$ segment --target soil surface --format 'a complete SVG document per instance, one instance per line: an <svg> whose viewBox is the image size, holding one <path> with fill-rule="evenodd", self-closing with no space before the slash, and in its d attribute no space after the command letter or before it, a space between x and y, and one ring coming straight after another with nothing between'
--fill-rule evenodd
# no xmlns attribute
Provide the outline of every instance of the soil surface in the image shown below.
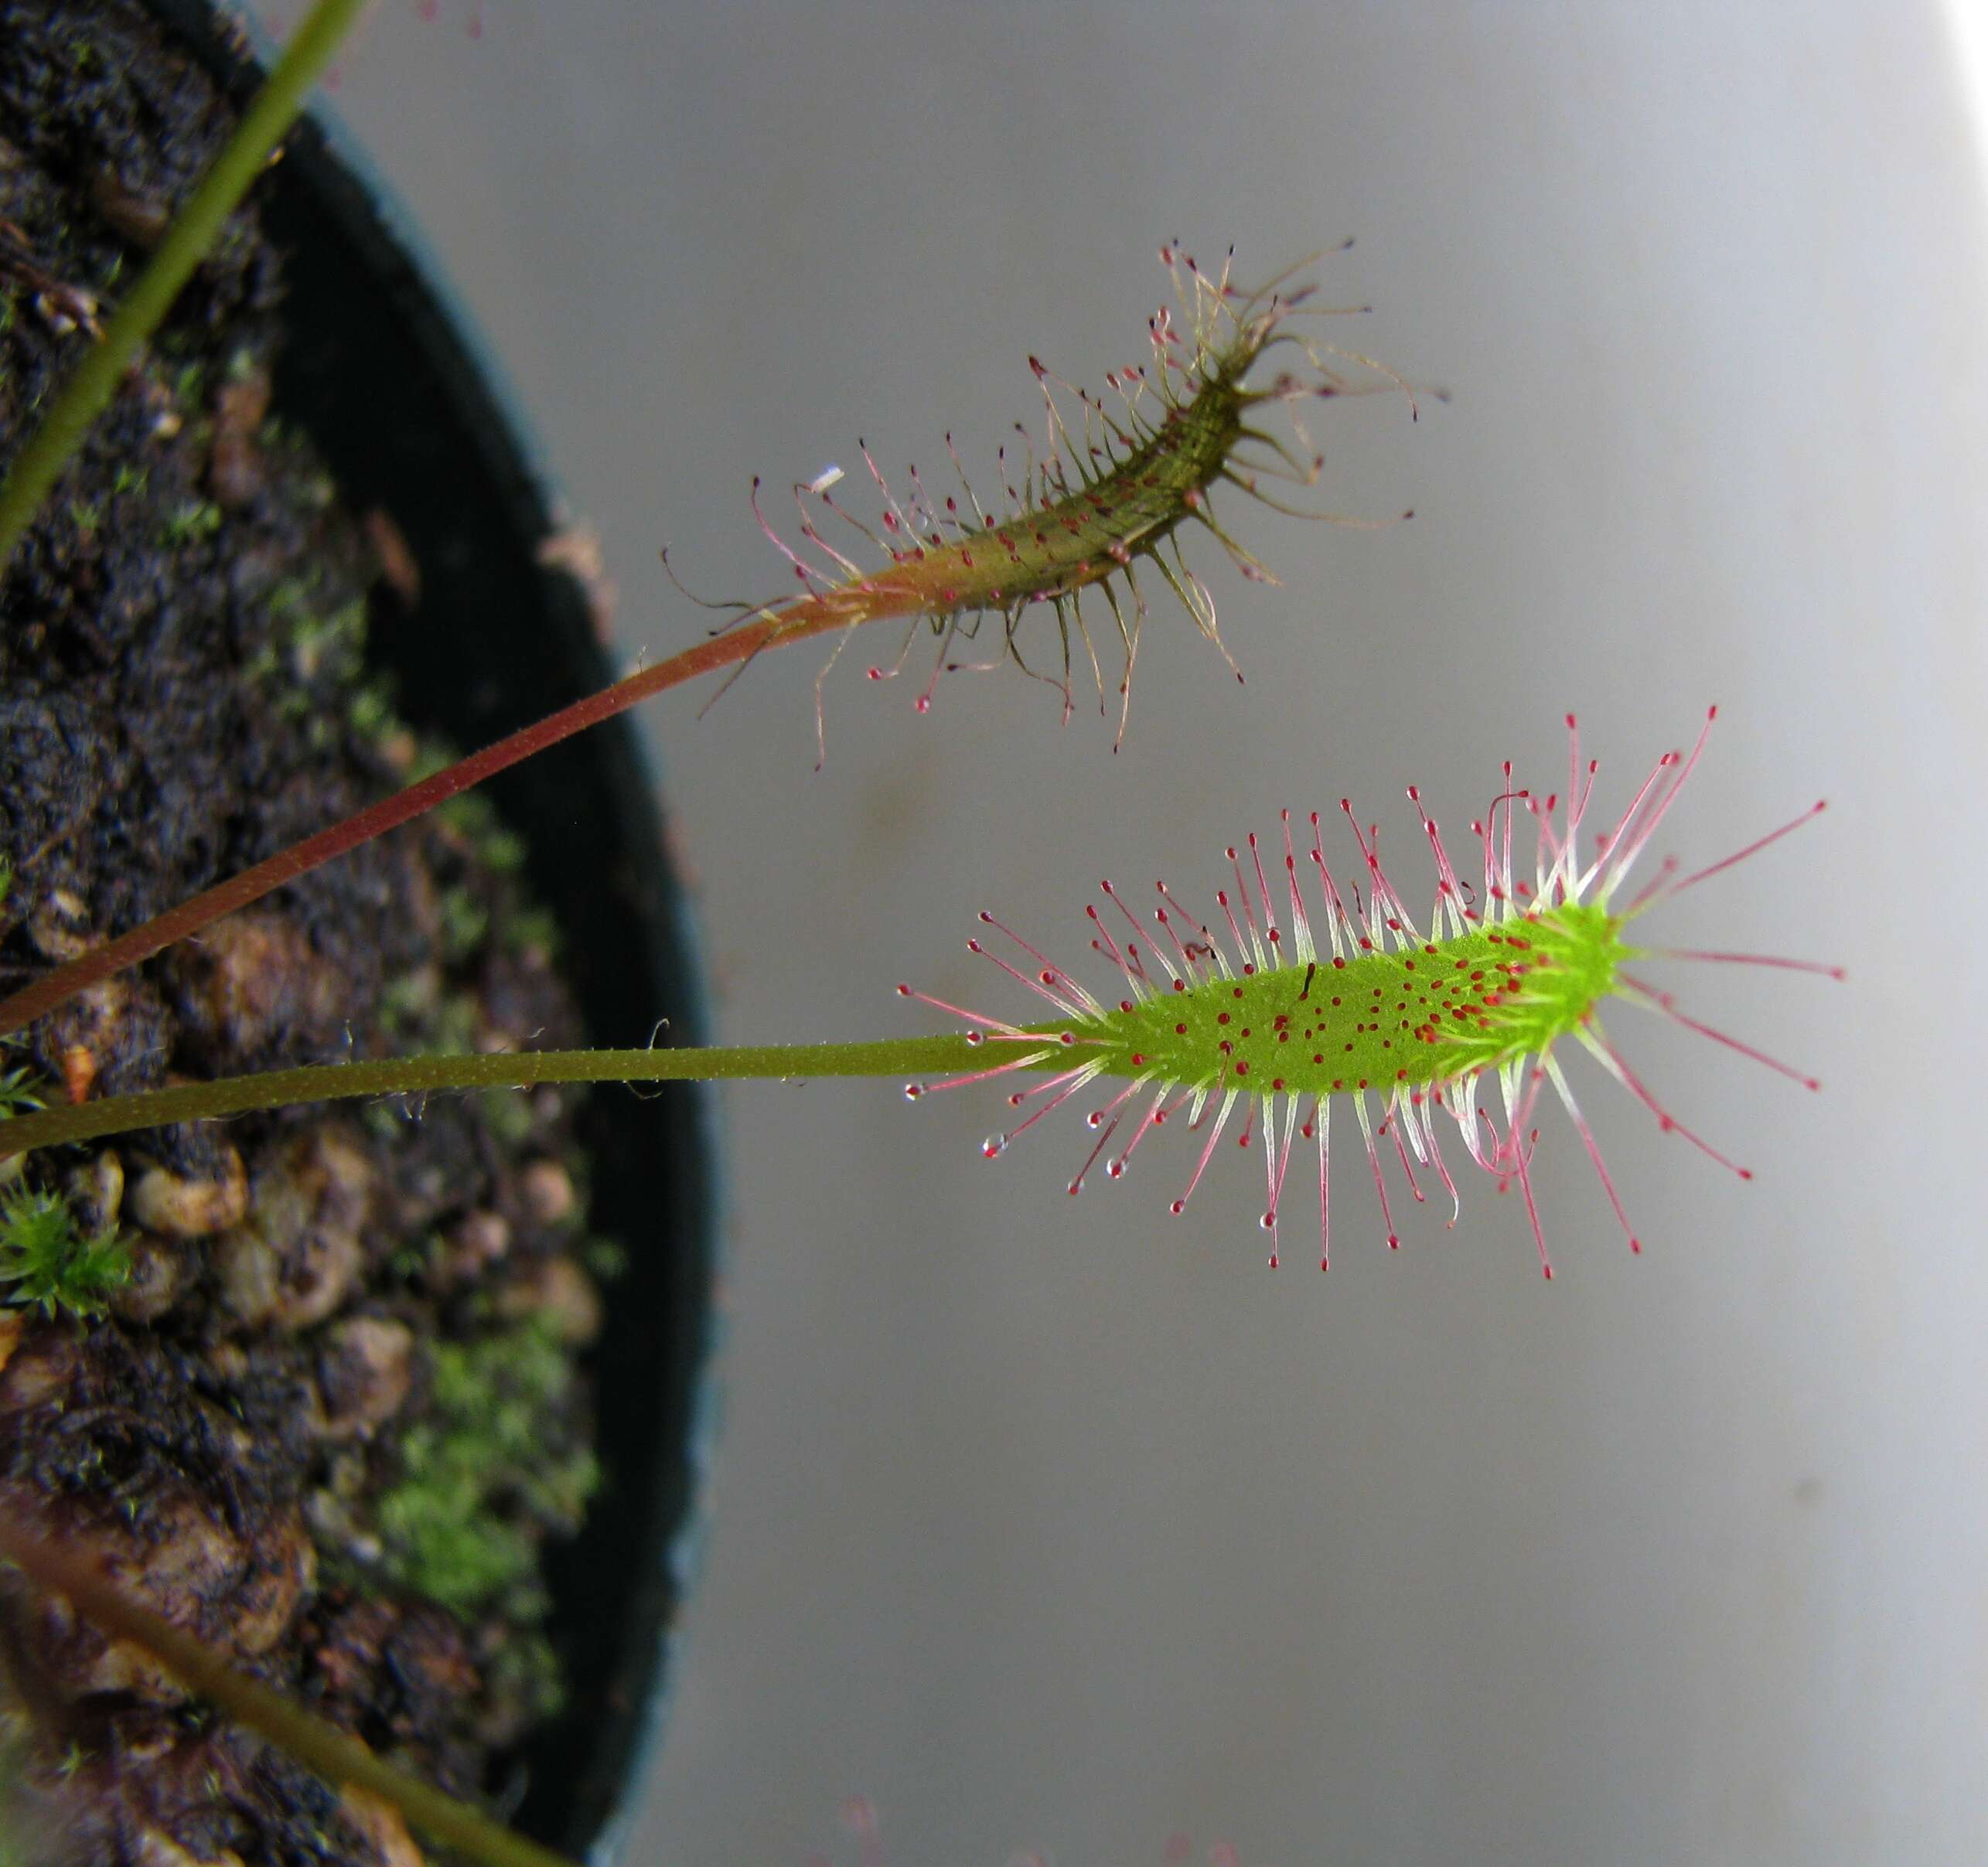
<svg viewBox="0 0 1988 1867"><path fill-rule="evenodd" d="M445 1787L502 1802L517 1787L507 1753L558 1697L539 1559L544 1539L576 1524L595 1477L576 1354L594 1333L612 1250L587 1234L585 1174L570 1143L571 1092L508 1092L252 1117L38 1155L0 1171L0 1506L97 1559L161 1612ZM363 657L368 632L431 627L404 549L381 515L348 513L307 446L271 413L271 363L281 334L283 260L263 239L252 202L230 226L0 583L0 990L12 986L346 813L442 755L404 724ZM50 1014L0 1054L0 1081L44 1096L104 1095L299 1061L579 1041L548 918L523 897L519 843L474 796L343 860ZM0 1862L178 1864L418 1859L395 1817L338 1797L260 1742L217 1722L146 1661L19 1585L0 1593ZM0 460L12 454L227 133L230 117L203 75L120 0L0 0ZM93 1298L36 1303L10 1267L28 1214L114 1248L115 1271Z"/></svg>

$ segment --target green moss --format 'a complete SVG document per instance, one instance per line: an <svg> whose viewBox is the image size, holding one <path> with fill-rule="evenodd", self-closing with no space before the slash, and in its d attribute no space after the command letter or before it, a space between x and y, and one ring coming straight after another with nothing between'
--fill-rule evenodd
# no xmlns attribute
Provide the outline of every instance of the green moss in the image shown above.
<svg viewBox="0 0 1988 1867"><path fill-rule="evenodd" d="M445 1247L438 1234L431 1232L397 1247L389 1257L385 1267L388 1275L410 1283L423 1279L440 1262L445 1253ZM390 1107L387 1111L397 1126L400 1118Z"/></svg>
<svg viewBox="0 0 1988 1867"><path fill-rule="evenodd" d="M400 1440L401 1476L375 1506L387 1578L466 1617L496 1609L525 1620L542 1615L545 1600L536 1574L537 1545L544 1531L574 1528L599 1478L592 1453L571 1447L574 1368L551 1324L534 1317L471 1342L440 1342L432 1347L432 1415L407 1430Z"/></svg>
<svg viewBox="0 0 1988 1867"><path fill-rule="evenodd" d="M447 745L432 741L424 741L418 747L416 755L402 780L407 785L415 784L443 770L456 761L455 755ZM431 820L444 823L452 822L451 809L459 799L449 799L435 806L428 813Z"/></svg>
<svg viewBox="0 0 1988 1867"><path fill-rule="evenodd" d="M0 1197L0 1283L11 1286L4 1300L21 1307L38 1306L48 1317L64 1312L84 1319L103 1313L108 1295L128 1280L131 1268L128 1248L113 1229L83 1237L67 1203L59 1193L17 1185Z"/></svg>
<svg viewBox="0 0 1988 1867"><path fill-rule="evenodd" d="M19 1066L0 1075L0 1120L25 1111L43 1109L46 1105L40 1079L30 1068ZM4 898L5 888L0 887L0 898Z"/></svg>
<svg viewBox="0 0 1988 1867"><path fill-rule="evenodd" d="M526 1528L487 1508L485 1474L455 1453L458 1441L417 1428L405 1435L401 1450L408 1479L380 1498L377 1522L396 1581L465 1617L496 1603L534 1573L536 1541Z"/></svg>
<svg viewBox="0 0 1988 1867"><path fill-rule="evenodd" d="M343 685L357 679L361 673L367 622L367 603L362 596L326 615L298 615L286 625L285 639L295 674L303 683L327 676Z"/></svg>
<svg viewBox="0 0 1988 1867"><path fill-rule="evenodd" d="M556 918L548 908L535 907L522 908L506 918L499 931L507 949L517 954L534 949L550 959L556 958L561 949L561 937Z"/></svg>
<svg viewBox="0 0 1988 1867"><path fill-rule="evenodd" d="M436 1010L431 1036L416 1047L417 1054L462 1054L475 1050L481 1028L481 1007L475 994L466 991L452 993L442 999Z"/></svg>
<svg viewBox="0 0 1988 1867"><path fill-rule="evenodd" d="M477 850L486 866L502 872L513 872L522 867L526 859L526 847L522 838L506 828L494 825L478 839Z"/></svg>
<svg viewBox="0 0 1988 1867"><path fill-rule="evenodd" d="M192 500L182 503L166 520L161 530L162 542L167 547L176 548L214 536L220 526L223 517L220 508L211 500Z"/></svg>
<svg viewBox="0 0 1988 1867"><path fill-rule="evenodd" d="M629 1262L627 1248L617 1240L595 1234L588 1238L580 1248L578 1255L585 1269L597 1283L605 1284L616 1281L626 1274Z"/></svg>
<svg viewBox="0 0 1988 1867"><path fill-rule="evenodd" d="M488 911L465 887L453 887L443 891L439 899L442 944L445 956L452 962L462 962L481 946L489 928Z"/></svg>
<svg viewBox="0 0 1988 1867"><path fill-rule="evenodd" d="M399 724L392 705L390 684L381 680L360 686L352 694L347 706L347 720L353 731L363 739L377 743Z"/></svg>
<svg viewBox="0 0 1988 1867"><path fill-rule="evenodd" d="M496 826L495 809L486 794L472 789L450 796L434 807L433 819L472 842L489 833ZM452 753L442 753L431 768L427 764L430 748L424 747L422 761L416 775L426 776L430 769L440 769L455 761Z"/></svg>
<svg viewBox="0 0 1988 1867"><path fill-rule="evenodd" d="M435 975L431 972L417 970L391 979L383 986L378 1003L378 1015L383 1025L390 1034L400 1035L430 1016L436 1007L437 995Z"/></svg>
<svg viewBox="0 0 1988 1867"><path fill-rule="evenodd" d="M518 1147L528 1140L537 1123L530 1093L511 1086L483 1089L479 1092L479 1100L486 1124L497 1140L506 1146Z"/></svg>
<svg viewBox="0 0 1988 1867"><path fill-rule="evenodd" d="M551 1718L563 1709L565 1695L558 1659L549 1641L542 1634L530 1633L508 1639L490 1660L486 1681L493 1695L523 1701L534 1720Z"/></svg>
<svg viewBox="0 0 1988 1867"><path fill-rule="evenodd" d="M475 1051L482 1031L482 1011L475 993L465 990L440 994L432 971L418 970L389 982L381 992L379 1016L383 1027L405 1054L420 1055L462 1055Z"/></svg>
<svg viewBox="0 0 1988 1867"><path fill-rule="evenodd" d="M280 618L305 605L321 580L319 573L312 570L304 574L286 577L275 585L269 592L265 604L271 618Z"/></svg>
<svg viewBox="0 0 1988 1867"><path fill-rule="evenodd" d="M280 673L280 659L274 644L264 641L242 663L242 678L245 683L260 686L277 678Z"/></svg>

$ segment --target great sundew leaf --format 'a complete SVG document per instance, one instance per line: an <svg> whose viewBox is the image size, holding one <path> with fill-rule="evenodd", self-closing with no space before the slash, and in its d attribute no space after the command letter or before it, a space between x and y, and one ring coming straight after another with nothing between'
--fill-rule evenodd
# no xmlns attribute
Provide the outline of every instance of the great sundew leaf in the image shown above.
<svg viewBox="0 0 1988 1867"><path fill-rule="evenodd" d="M1417 1169L1439 1181L1456 1211L1457 1192L1439 1145L1437 1116L1448 1116L1475 1165L1523 1191L1545 1276L1553 1275L1530 1182L1535 1109L1546 1085L1567 1109L1633 1250L1640 1249L1555 1049L1572 1039L1671 1131L1746 1179L1751 1175L1673 1116L1644 1085L1601 1022L1611 1000L1653 1010L1815 1089L1817 1082L1688 1015L1635 969L1651 957L1765 966L1842 976L1840 969L1771 956L1632 945L1628 931L1645 911L1807 822L1821 803L1731 857L1680 879L1668 860L1635 891L1625 889L1630 874L1696 764L1712 714L1693 751L1666 753L1588 860L1579 851L1598 765L1582 763L1571 714L1567 791L1541 799L1513 785L1510 765L1491 811L1470 830L1482 850L1482 888L1460 877L1415 788L1410 789L1435 869L1436 890L1425 932L1381 864L1377 833L1340 804L1360 851L1360 872L1335 881L1314 812L1311 850L1301 853L1284 813L1281 856L1289 911L1280 914L1257 838L1226 851L1233 882L1216 895L1223 932L1192 914L1161 884L1159 907L1142 923L1107 882L1106 910L1089 908L1093 948L1116 968L1121 995L1105 1001L990 915L981 918L1014 944L1014 963L968 943L1055 1010L1055 1021L1026 1027L967 1012L987 1064L945 1081L912 1085L911 1095L1025 1071L1047 1075L1008 1099L1025 1117L984 1144L991 1158L1052 1110L1104 1081L1120 1086L1086 1118L1099 1137L1068 1189L1075 1194L1099 1161L1114 1179L1151 1131L1176 1119L1201 1140L1192 1177L1170 1211L1181 1214L1239 1110L1240 1146L1260 1144L1268 1192L1260 1222L1275 1242L1295 1140L1315 1143L1321 1269L1330 1259L1330 1123L1335 1102L1350 1102L1378 1193L1390 1247L1398 1246L1383 1167L1386 1142L1418 1201ZM1530 876L1513 863L1514 823L1530 818L1536 852ZM1316 870L1315 906L1308 909L1301 877Z"/></svg>
<svg viewBox="0 0 1988 1867"><path fill-rule="evenodd" d="M1148 320L1148 358L1105 373L1111 399L1069 384L1032 356L1045 409L1039 441L1018 423L1019 445L998 451L1001 497L984 505L971 485L950 433L945 441L958 492L932 490L914 465L894 490L864 441L858 446L883 508L874 523L837 499L837 465L795 487L800 549L783 541L752 498L762 530L789 561L803 591L778 603L721 605L764 635L753 650L812 634L841 634L817 687L817 753L824 752L821 686L856 627L892 618L909 624L895 661L867 669L872 681L896 677L924 631L936 641L929 678L914 704L925 712L943 673L1010 663L1059 689L1066 720L1074 707L1073 664L1080 658L1106 709L1110 659L1122 739L1147 601L1138 572L1150 568L1242 679L1220 638L1213 597L1182 554L1181 534L1192 523L1207 531L1250 579L1277 581L1215 515L1216 488L1225 485L1283 513L1361 527L1386 522L1302 510L1267 490L1267 481L1311 486L1323 466L1297 410L1304 403L1376 393L1414 394L1399 375L1372 358L1316 340L1300 321L1356 314L1366 307L1314 307L1315 285L1290 281L1299 267L1251 290L1232 281L1229 259L1214 278L1171 244L1161 250L1174 276L1179 311L1164 306ZM1054 613L1059 654L1054 674L1032 665L1024 619L1043 605ZM989 659L970 663L953 656L995 618L1001 635ZM1260 359L1275 350L1292 365L1261 383L1249 380ZM835 546L825 526L884 561L868 570ZM1266 415L1282 410L1287 434L1264 425ZM1091 629L1105 621L1103 658Z"/></svg>

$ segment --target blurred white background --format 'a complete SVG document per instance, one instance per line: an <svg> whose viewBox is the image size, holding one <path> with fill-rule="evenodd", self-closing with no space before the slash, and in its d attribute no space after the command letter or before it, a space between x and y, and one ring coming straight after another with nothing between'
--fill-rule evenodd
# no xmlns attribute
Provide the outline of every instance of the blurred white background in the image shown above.
<svg viewBox="0 0 1988 1867"><path fill-rule="evenodd" d="M1541 1283L1522 1208L1474 1181L1454 1232L1424 1208L1390 1256L1356 1150L1341 1151L1333 1273L1263 1268L1257 1157L1221 1162L1183 1221L1165 1214L1192 1160L1180 1140L1149 1143L1124 1183L1065 1196L1085 1131L1054 1119L989 1166L999 1098L967 1091L908 1108L894 1085L738 1089L723 1097L729 1208L721 1441L669 1722L626 1858L656 1864L853 1859L837 1804L869 1796L895 1863L1157 1863L1170 1833L1234 1840L1246 1862L1946 1862L1988 1858L1988 1283L1973 1114L1981 1049L1988 601L1988 290L1980 168L1949 22L1930 4L1166 6L492 0L474 37L469 0L387 0L343 70L336 106L422 227L620 584L622 651L664 653L703 628L656 560L718 595L778 595L789 576L753 529L745 493L858 461L940 462L947 428L991 492L994 447L1037 403L1028 354L1084 383L1139 355L1166 236L1257 275L1352 233L1359 246L1321 268L1330 297L1376 306L1350 337L1454 400L1413 424L1391 399L1321 411L1328 503L1413 523L1350 533L1230 505L1229 520L1285 581L1253 588L1200 549L1246 689L1163 601L1144 639L1128 739L1014 676L871 687L859 643L830 685L827 769L813 772L813 648L767 658L703 721L685 693L647 707L728 1040L860 1037L923 1027L892 985L1018 1010L963 943L985 905L1075 959L1099 877L1208 899L1226 840L1351 792L1411 851L1410 779L1456 828L1488 802L1500 757L1561 770L1560 714L1577 708L1612 801L1718 700L1723 719L1666 845L1708 860L1826 793L1822 823L1677 905L1679 941L1840 959L1850 984L1772 975L1688 977L1691 1006L1824 1077L1821 1096L1628 1012L1615 1026L1649 1080L1758 1174L1736 1184L1576 1066L1645 1252L1630 1259L1573 1134L1550 1121L1538 1179L1559 1276Z"/></svg>

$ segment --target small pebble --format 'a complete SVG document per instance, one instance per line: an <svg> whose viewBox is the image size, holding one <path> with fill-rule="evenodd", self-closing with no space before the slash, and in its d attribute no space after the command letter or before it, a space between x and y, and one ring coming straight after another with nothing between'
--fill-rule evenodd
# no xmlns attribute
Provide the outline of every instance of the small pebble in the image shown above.
<svg viewBox="0 0 1988 1867"><path fill-rule="evenodd" d="M114 172L100 172L90 184L90 197L92 207L104 223L124 240L143 250L150 251L162 240L171 222L170 208L164 199L129 188Z"/></svg>
<svg viewBox="0 0 1988 1867"><path fill-rule="evenodd" d="M543 1157L529 1163L520 1174L520 1189L523 1204L532 1218L542 1225L558 1225L570 1218L576 1208L577 1198L570 1174L560 1162Z"/></svg>
<svg viewBox="0 0 1988 1867"><path fill-rule="evenodd" d="M328 1332L319 1358L319 1384L323 1399L327 1437L368 1437L391 1419L405 1402L411 1386L414 1338L407 1324L391 1318L359 1315L335 1324Z"/></svg>
<svg viewBox="0 0 1988 1867"><path fill-rule="evenodd" d="M131 1235L127 1243L131 1272L125 1283L110 1295L108 1300L112 1311L126 1323L152 1324L167 1313L185 1291L192 1268L185 1245L145 1233Z"/></svg>
<svg viewBox="0 0 1988 1867"><path fill-rule="evenodd" d="M252 363L246 370L223 383L215 396L208 474L209 489L217 504L231 509L247 506L261 489L267 477L262 455L254 438L269 409L271 384L267 368Z"/></svg>
<svg viewBox="0 0 1988 1867"><path fill-rule="evenodd" d="M118 1225L126 1181L121 1157L114 1150L107 1149L70 1170L65 1177L64 1191L80 1231L90 1235L113 1229Z"/></svg>
<svg viewBox="0 0 1988 1867"><path fill-rule="evenodd" d="M125 1208L135 1222L165 1237L183 1239L209 1236L240 1225L248 1210L248 1186L240 1154L230 1145L222 1144L213 1177L185 1178L159 1165L148 1166L129 1188Z"/></svg>
<svg viewBox="0 0 1988 1867"><path fill-rule="evenodd" d="M541 1317L550 1321L561 1341L575 1347L592 1341L598 1334L604 1313L598 1290L585 1270L568 1259L554 1258L543 1261L519 1281L506 1287L496 1299L499 1312L509 1317Z"/></svg>

